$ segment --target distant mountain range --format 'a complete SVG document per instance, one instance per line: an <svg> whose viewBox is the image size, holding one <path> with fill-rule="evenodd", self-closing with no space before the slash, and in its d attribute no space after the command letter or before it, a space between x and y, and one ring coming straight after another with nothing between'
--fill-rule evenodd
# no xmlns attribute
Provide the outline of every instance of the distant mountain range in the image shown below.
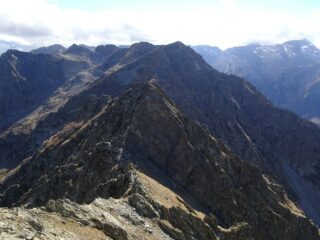
<svg viewBox="0 0 320 240"><path fill-rule="evenodd" d="M5 121L0 132L0 233L9 239L16 233L8 226L15 226L26 235L39 236L43 239L55 239L57 234L74 240L92 234L98 239L198 239L202 240L223 239L320 239L319 229L316 225L320 225L320 128L289 111L277 108L250 83L239 77L218 72L206 63L201 56L181 42L160 46L142 42L121 48L113 45L106 45L93 48L81 45L73 45L66 49L57 45L35 50L29 53L10 50L0 56L0 97L2 105L1 113Z"/></svg>
<svg viewBox="0 0 320 240"><path fill-rule="evenodd" d="M319 124L320 110L319 106L320 96L320 50L307 40L297 40L275 45L266 45L254 44L246 46L234 47L223 51L216 47L204 46L194 46L195 51L202 55L207 62L213 67L218 70L230 74L234 74L244 78L252 83L278 107L289 109L293 111L302 117Z"/></svg>
<svg viewBox="0 0 320 240"><path fill-rule="evenodd" d="M41 106L46 105L47 108L56 109L62 104L71 96L81 91L91 82L98 78L101 74L95 72L95 68L104 62L102 61L117 48L113 45L99 46L93 52L83 45L75 45L75 44L66 49L60 45L54 45L33 50L29 53L15 50L9 50L1 55L0 60L0 70L2 74L0 84L0 99L1 103L0 110L0 129L6 128L11 124L23 118L35 110L41 111Z"/></svg>

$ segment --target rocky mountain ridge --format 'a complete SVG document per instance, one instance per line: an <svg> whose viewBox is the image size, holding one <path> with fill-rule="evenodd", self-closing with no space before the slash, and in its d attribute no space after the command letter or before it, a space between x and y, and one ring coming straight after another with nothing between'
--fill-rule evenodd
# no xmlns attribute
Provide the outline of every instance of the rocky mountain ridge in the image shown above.
<svg viewBox="0 0 320 240"><path fill-rule="evenodd" d="M0 70L2 74L0 81L0 93L2 105L0 109L0 132L8 128L14 123L25 118L29 115L38 115L38 112L45 108L55 110L61 107L71 96L75 95L85 89L85 87L99 77L104 73L97 70L104 62L112 53L119 49L114 45L98 46L94 52L83 46L75 44L66 49L60 45L54 45L33 50L29 53L15 50L9 50L1 55L0 60Z"/></svg>
<svg viewBox="0 0 320 240"><path fill-rule="evenodd" d="M45 206L46 211L53 211L91 227L103 230L105 234L113 239L130 239L130 233L118 224L113 228L108 216L101 220L96 219L95 208L100 205L99 212L105 205L100 200L92 203L94 207L79 206L66 202L55 202L55 199L69 199L80 204L93 202L97 197L122 199L135 209L138 214L147 219L154 219L151 226L156 225L150 233L165 234L174 239L245 239L249 238L262 239L297 239L304 237L311 239L320 239L319 231L287 197L281 187L262 175L259 169L241 160L226 147L198 125L183 117L171 100L166 97L161 89L150 82L130 89L112 100L95 116L79 128L70 127L69 131L64 130L52 137L35 155L2 181L0 201L0 206L18 206L25 205L30 207ZM158 191L162 189L169 192L163 196ZM181 191L181 200L177 199L176 191ZM158 184L149 188L148 184ZM133 235L133 239L140 239ZM167 144L177 142L173 145Z"/></svg>
<svg viewBox="0 0 320 240"><path fill-rule="evenodd" d="M54 111L46 105L42 106L45 115L35 111L32 125L27 117L19 124L2 133L0 139L0 161L7 170L0 171L1 191L1 202L2 206L31 207L45 206L53 199L69 199L76 204L74 209L81 209L84 203L88 204L98 197L129 200L129 195L125 194L132 184L132 176L147 176L149 180L145 190L151 192L162 185L174 192L177 197L185 196L186 205L175 201L179 206L185 205L188 212L197 211L202 216L212 213L217 224L213 224L215 230L205 227L209 222L189 219L187 226L175 220L182 212L168 220L168 215L155 227L174 239L193 239L196 230L198 239L214 239L214 235L224 239L247 239L255 235L257 239L281 239L285 238L296 239L307 236L318 240L318 231L295 204L296 202L316 224L319 218L318 199L319 190L317 165L319 130L313 125L291 113L276 108L249 83L238 77L225 75L214 70L190 48L179 42L165 46L156 46L146 43L135 44L129 48L115 48L111 44L100 48L103 63L91 67L89 72L96 75L98 79L94 79L75 93L66 97L64 104L57 104ZM159 209L152 202L162 194L147 197L138 190L138 194L144 197L153 209ZM97 58L85 49L80 59ZM291 229L285 233L278 227ZM279 182L284 186L289 195L280 187ZM268 232L266 225L275 231ZM160 183L152 186L152 180ZM274 221L265 220L266 216ZM90 226L97 226L91 221ZM74 87L79 83L73 81Z"/></svg>

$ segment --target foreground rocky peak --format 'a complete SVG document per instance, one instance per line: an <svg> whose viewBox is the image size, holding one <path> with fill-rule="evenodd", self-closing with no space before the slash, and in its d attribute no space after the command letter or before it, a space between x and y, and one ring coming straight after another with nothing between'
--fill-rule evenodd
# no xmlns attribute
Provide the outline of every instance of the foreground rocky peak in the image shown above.
<svg viewBox="0 0 320 240"><path fill-rule="evenodd" d="M1 187L2 193L0 200L1 206L45 206L45 211L52 211L76 222L82 228L83 224L98 229L111 238L122 239L111 231L118 231L126 239L162 239L163 234L174 239L266 239L297 239L302 238L319 239L319 231L288 198L280 186L274 183L257 168L239 159L229 148L213 137L199 125L185 118L161 89L151 82L133 87L111 101L89 120L77 126L70 124L57 134L50 138L40 150L18 168L3 177ZM98 218L104 203L97 211L80 204L93 202L98 197L108 199L115 198L122 207L114 212L109 210L113 217ZM146 230L142 236L134 235L130 227L136 213L147 223L155 226L153 231ZM55 199L69 199L78 204L65 202L57 203ZM124 221L128 221L122 230L118 229ZM33 210L23 210L30 214ZM123 208L126 214L120 212ZM133 224L141 229L139 224ZM129 206L133 207L135 214Z"/></svg>

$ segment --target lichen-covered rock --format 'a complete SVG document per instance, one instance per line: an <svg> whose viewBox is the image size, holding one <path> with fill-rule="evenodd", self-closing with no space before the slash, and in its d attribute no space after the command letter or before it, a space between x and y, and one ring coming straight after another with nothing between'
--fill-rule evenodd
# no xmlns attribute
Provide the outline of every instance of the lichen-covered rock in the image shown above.
<svg viewBox="0 0 320 240"><path fill-rule="evenodd" d="M103 232L93 227L84 225L76 222L70 218L63 217L55 213L51 213L38 209L13 208L13 209L0 208L0 239L7 240L27 239L52 240L59 238L61 239L84 240L88 239L93 240L95 239L100 240L110 240Z"/></svg>
<svg viewBox="0 0 320 240"><path fill-rule="evenodd" d="M147 202L147 201L144 197L139 194L135 194L135 193L128 197L128 201L130 205L134 207L137 211L139 213L146 217L153 218L158 217L159 219L159 213L155 210L151 204Z"/></svg>
<svg viewBox="0 0 320 240"><path fill-rule="evenodd" d="M160 228L167 234L173 238L173 239L178 240L182 240L186 239L186 238L182 230L175 228L167 221L165 220L161 220L159 223Z"/></svg>

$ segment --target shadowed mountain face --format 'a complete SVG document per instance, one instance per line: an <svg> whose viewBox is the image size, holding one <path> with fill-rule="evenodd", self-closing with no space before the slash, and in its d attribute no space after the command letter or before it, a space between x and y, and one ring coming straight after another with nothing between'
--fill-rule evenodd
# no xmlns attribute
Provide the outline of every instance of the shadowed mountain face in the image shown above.
<svg viewBox="0 0 320 240"><path fill-rule="evenodd" d="M100 76L117 71L119 67L140 57L146 51L144 46L150 49L151 44L143 43L144 44L134 45L130 49L124 48L118 48L112 45L98 46L93 54L83 54L83 52L87 53L88 49L84 49L80 46L71 46L72 54L65 54L45 55L41 54L37 55L31 55L33 58L49 57L57 60L61 70L66 77L65 82L51 94L47 94L47 98L33 106L34 109L24 109L21 120L12 125L5 131L0 134L0 168L10 168L15 166L24 159L28 157L31 153L41 146L42 142L62 128L69 121L86 119L89 108L96 109L101 103L99 99L91 95L78 95L83 91L89 88L91 83L95 81ZM8 102L3 105L8 106L10 114L15 110ZM30 55L29 53L18 52L22 55ZM99 59L101 63L93 62ZM74 49L80 48L79 53ZM28 79L32 82L35 79ZM15 89L11 91L19 91Z"/></svg>
<svg viewBox="0 0 320 240"><path fill-rule="evenodd" d="M58 60L52 56L48 55L42 55L38 56L30 53L25 53L13 50L9 50L0 57L0 69L1 73L0 82L0 100L1 104L0 109L0 128L1 128L19 119L34 109L60 86L65 82L66 78L61 68Z"/></svg>
<svg viewBox="0 0 320 240"><path fill-rule="evenodd" d="M320 115L320 111L318 106L319 98L320 51L311 43L306 40L291 41L281 44L272 46L256 45L250 45L242 47L235 47L223 51L215 47L205 46L195 46L194 49L212 66L218 70L230 74L234 74L244 78L251 82L277 106L289 109L295 112L299 115L316 123Z"/></svg>
<svg viewBox="0 0 320 240"><path fill-rule="evenodd" d="M197 54L190 48L179 42L164 46L156 46L146 43L135 44L127 49L116 49L112 46L97 47L94 53L87 49L80 50L79 59L96 61L98 51L104 59L101 64L93 65L87 72L95 76L89 83L66 97L63 103L51 109L48 104L41 107L43 112L33 112L32 125L27 117L19 124L10 128L0 136L0 161L3 167L13 167L23 161L23 165L2 174L2 192L1 203L5 206L27 204L31 206L46 205L50 199L67 198L79 203L89 203L97 197L124 199L132 187L131 172L143 173L173 190L177 185L197 203L190 208L199 209L209 217L211 212L218 221L218 225L211 222L216 235L227 234L225 239L232 239L226 232L231 232L235 239L248 239L248 235L257 239L318 239L318 233L288 198L280 186L274 182L280 182L311 219L319 224L319 169L320 131L316 126L299 118L293 113L276 108L249 83L241 78L220 73L214 70ZM192 239L172 230L172 226L185 233L186 229L165 214L169 225L160 225L176 239ZM206 236L197 235L196 239L216 239L205 230ZM128 170L128 161L135 164L134 170ZM80 83L74 80L69 83L74 87ZM68 56L72 60L75 54L73 50ZM142 85L126 92L138 83ZM54 99L59 99L63 94L57 94ZM286 233L283 229L292 229Z"/></svg>
<svg viewBox="0 0 320 240"><path fill-rule="evenodd" d="M179 218L161 213L161 206L149 199L154 218L168 221L178 229L182 229L185 239L191 239L193 235L197 239L218 239L217 236L224 234L223 239L233 239L230 235L234 234L242 239L252 238L257 239L297 239L302 238L319 239L318 229L310 223L286 196L281 188L262 175L259 169L241 160L225 145L211 136L207 130L183 117L170 99L156 86L150 83L134 87L112 100L95 116L78 127L69 125L62 131L48 140L42 149L5 180L1 187L4 193L0 198L0 205L5 206L18 206L25 203L31 206L46 205L50 199L69 199L78 203L91 202L98 197L128 198L129 203L137 207L135 198L140 195L142 199L148 199L136 177L141 172L159 181L178 184L182 190L189 193L191 198L203 209L207 219L211 218L213 222L201 232L201 227L205 220L194 218L192 235L184 229L183 224ZM231 228L236 226L237 230Z"/></svg>
<svg viewBox="0 0 320 240"><path fill-rule="evenodd" d="M50 104L54 105L53 101L56 101L57 108L61 99L67 99L69 95L73 95L81 91L89 83L101 76L102 72L95 71L95 68L103 64L107 57L118 50L117 46L110 45L102 46L98 46L94 52L83 46L74 44L67 49L60 45L54 45L33 50L29 53L14 50L10 50L0 56L0 69L1 73L0 80L0 99L1 103L0 110L0 131L37 110L41 106ZM49 98L56 99L48 103ZM99 68L106 70L102 67Z"/></svg>

